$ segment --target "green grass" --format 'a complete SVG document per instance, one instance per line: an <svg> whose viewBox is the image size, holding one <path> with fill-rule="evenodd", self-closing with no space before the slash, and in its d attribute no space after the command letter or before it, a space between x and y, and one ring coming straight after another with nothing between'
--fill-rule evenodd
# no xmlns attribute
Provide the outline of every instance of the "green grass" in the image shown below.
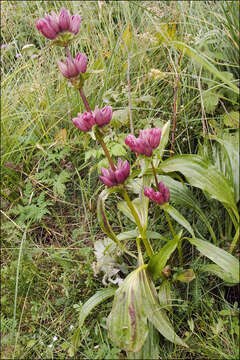
<svg viewBox="0 0 240 360"><path fill-rule="evenodd" d="M58 11L63 6L83 16L79 34L71 49L73 53L84 52L88 55L89 70L102 70L92 75L86 83L85 91L91 107L111 104L118 114L113 121L113 127L107 140L110 148L118 142L124 146L124 138L129 132L127 78L127 54L122 41L123 34L130 23L133 42L130 67L131 95L135 131L143 127L158 126L173 118L173 101L179 52L158 40L162 24L176 24L176 40L185 42L207 58L218 70L223 72L234 84L238 84L238 54L234 37L237 30L235 2L229 2L229 19L224 12L224 2L188 1L177 2L165 1L111 1L107 2L95 1L82 2L78 1L3 1L1 36L6 48L2 48L2 95L1 99L2 137L2 310L2 359L17 358L66 358L71 344L71 338L78 323L78 316L81 305L99 289L104 288L102 283L103 273L93 274L94 242L104 238L96 217L97 196L103 188L98 179L99 161L103 160L103 154L88 135L79 132L72 124L71 118L84 110L79 93L67 84L57 69L56 60L66 57L62 49L47 47L48 41L39 34L35 26L36 20L52 10ZM216 277L197 273L204 260L186 244L183 249L185 263L191 263L198 276L192 283L175 286L170 317L178 334L187 339L190 349L182 349L166 341L160 336L160 359L238 359L238 310L233 296L226 297L229 290ZM178 108L175 153L197 153L199 144L202 140L202 118L207 122L207 133L220 131L224 126L224 114L239 110L237 96L211 73L187 56L183 56L180 68L181 73L178 97ZM99 306L87 319L82 330L82 340L78 353L80 359L113 359L126 358L126 354L111 343L107 336L106 320L111 308L110 300ZM195 195L209 218L222 248L228 248L231 235L231 226L224 210L217 202L208 203L202 192L196 190ZM115 211L117 200L109 199L110 220L115 229L132 230L131 222ZM206 231L203 223L190 210L179 207L183 215L193 224L194 230L204 235ZM162 235L167 236L166 226L153 207L151 222ZM35 58L21 48L33 43ZM85 156L91 145L96 151L94 156ZM129 271L135 266L126 256L125 260ZM161 71L159 77L151 75L152 68ZM158 249L162 244L154 243L153 248ZM203 99L204 111L201 105L201 95Z"/></svg>

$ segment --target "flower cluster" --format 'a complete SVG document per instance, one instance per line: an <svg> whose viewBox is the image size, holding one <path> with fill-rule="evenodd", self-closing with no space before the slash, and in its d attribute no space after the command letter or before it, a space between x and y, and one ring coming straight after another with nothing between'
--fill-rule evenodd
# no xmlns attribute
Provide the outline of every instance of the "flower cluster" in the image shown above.
<svg viewBox="0 0 240 360"><path fill-rule="evenodd" d="M127 160L123 162L119 157L118 160L117 166L115 170L103 168L101 168L101 172L102 176L99 176L100 180L106 185L110 187L115 186L119 184L123 184L124 182L128 177L130 173L130 166Z"/></svg>
<svg viewBox="0 0 240 360"><path fill-rule="evenodd" d="M64 77L68 78L69 79L77 76L81 73L85 73L87 68L87 56L83 53L78 53L75 58L70 57L66 58L66 63L58 61L57 63L59 68L59 69Z"/></svg>
<svg viewBox="0 0 240 360"><path fill-rule="evenodd" d="M61 8L61 9L58 17L55 12L51 10L51 15L45 14L45 17L40 19L36 22L36 26L38 30L42 33L42 35L51 40L55 40L59 33L64 32L70 32L74 34L75 35L78 33L81 21L81 17L79 15L75 15L71 16L69 12L69 11L64 8Z"/></svg>
<svg viewBox="0 0 240 360"><path fill-rule="evenodd" d="M144 195L154 202L158 203L160 205L165 204L163 203L169 202L170 198L170 195L169 188L166 186L161 182L158 185L158 190L156 193L152 187L145 187L144 190Z"/></svg>
<svg viewBox="0 0 240 360"><path fill-rule="evenodd" d="M111 120L112 116L112 107L110 106L106 106L101 109L99 109L96 105L94 112L84 112L83 114L79 113L77 117L73 119L73 121L74 125L84 132L90 131L95 124L101 127L108 124Z"/></svg>
<svg viewBox="0 0 240 360"><path fill-rule="evenodd" d="M153 150L157 148L160 142L161 136L161 130L158 128L152 128L154 129L150 129L140 130L139 137L140 138L137 138L133 135L128 135L125 140L125 144L129 146L134 152L144 155L148 157L152 156Z"/></svg>

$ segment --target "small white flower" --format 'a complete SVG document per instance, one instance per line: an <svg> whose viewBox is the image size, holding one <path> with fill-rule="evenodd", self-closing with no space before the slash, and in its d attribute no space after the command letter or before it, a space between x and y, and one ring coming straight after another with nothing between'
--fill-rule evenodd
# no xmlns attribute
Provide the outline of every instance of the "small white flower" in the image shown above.
<svg viewBox="0 0 240 360"><path fill-rule="evenodd" d="M54 336L52 341L54 342L57 341L58 337L57 339L57 336Z"/></svg>

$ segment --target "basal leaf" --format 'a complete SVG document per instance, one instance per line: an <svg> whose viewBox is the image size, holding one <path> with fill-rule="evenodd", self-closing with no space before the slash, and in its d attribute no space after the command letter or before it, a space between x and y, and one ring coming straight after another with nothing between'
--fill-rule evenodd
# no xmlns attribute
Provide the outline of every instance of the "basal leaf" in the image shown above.
<svg viewBox="0 0 240 360"><path fill-rule="evenodd" d="M189 231L189 232L194 238L194 232L190 224L180 213L180 212L171 205L169 204L163 204L162 207L172 218Z"/></svg>
<svg viewBox="0 0 240 360"><path fill-rule="evenodd" d="M224 271L221 267L215 264L208 264L203 266L202 266L200 270L202 272L206 272L211 273L217 276L223 280L225 282L233 285L237 283L229 272Z"/></svg>
<svg viewBox="0 0 240 360"><path fill-rule="evenodd" d="M108 327L109 338L120 348L130 352L136 352L141 349L147 337L148 333L147 317L142 300L140 282L141 280L140 275L143 270L140 267L128 275L118 290L117 290L115 295L112 309L107 321Z"/></svg>
<svg viewBox="0 0 240 360"><path fill-rule="evenodd" d="M173 240L169 240L162 248L158 253L152 256L149 262L147 270L149 271L149 273L154 277L152 278L157 278L161 276L162 275L162 271L171 255L175 250L181 237L181 232L175 236Z"/></svg>
<svg viewBox="0 0 240 360"><path fill-rule="evenodd" d="M229 181L222 173L217 170L217 168L208 161L200 156L196 155L191 155L187 154L185 155L181 155L175 156L164 161L159 165L159 169L167 173L172 172L178 171L182 173L186 178L189 183L193 186L197 187L207 192L211 197L220 201L223 203L235 208L233 187Z"/></svg>
<svg viewBox="0 0 240 360"><path fill-rule="evenodd" d="M206 241L200 239L194 238L188 238L191 244L195 245L200 252L222 268L227 274L231 274L232 279L237 283L239 282L239 263L237 259L233 256L224 250Z"/></svg>
<svg viewBox="0 0 240 360"><path fill-rule="evenodd" d="M162 309L159 303L157 293L153 283L147 271L145 269L139 273L141 279L140 283L141 289L141 296L143 300L144 309L147 315L148 319L154 326L165 338L174 343L186 347L188 347L183 341L175 332L170 321L167 316L166 312ZM140 264L143 263L142 256L140 253Z"/></svg>

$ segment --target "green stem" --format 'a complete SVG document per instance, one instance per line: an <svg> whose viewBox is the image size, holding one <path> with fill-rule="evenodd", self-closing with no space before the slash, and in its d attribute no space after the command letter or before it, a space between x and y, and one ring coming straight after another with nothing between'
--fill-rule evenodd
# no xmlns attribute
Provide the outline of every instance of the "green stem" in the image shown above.
<svg viewBox="0 0 240 360"><path fill-rule="evenodd" d="M170 218L169 215L165 209L164 211L165 215L169 225L169 227L173 237L177 236L175 232ZM182 240L183 239L179 240L178 247L177 245L179 256L180 264L183 265L183 261L182 248Z"/></svg>
<svg viewBox="0 0 240 360"><path fill-rule="evenodd" d="M174 238L176 235L176 233L175 232L170 218L169 215L165 209L164 212L164 213L168 222L170 230Z"/></svg>
<svg viewBox="0 0 240 360"><path fill-rule="evenodd" d="M123 188L121 191L122 194L134 218L137 225L143 242L147 252L148 256L151 258L154 254L150 243L146 236L146 232L144 230L142 226L138 215L133 204L132 203L128 195L126 190Z"/></svg>
<svg viewBox="0 0 240 360"><path fill-rule="evenodd" d="M151 164L152 168L155 181L157 189L158 192L158 180L157 179L156 170L153 163L153 160L151 160Z"/></svg>

